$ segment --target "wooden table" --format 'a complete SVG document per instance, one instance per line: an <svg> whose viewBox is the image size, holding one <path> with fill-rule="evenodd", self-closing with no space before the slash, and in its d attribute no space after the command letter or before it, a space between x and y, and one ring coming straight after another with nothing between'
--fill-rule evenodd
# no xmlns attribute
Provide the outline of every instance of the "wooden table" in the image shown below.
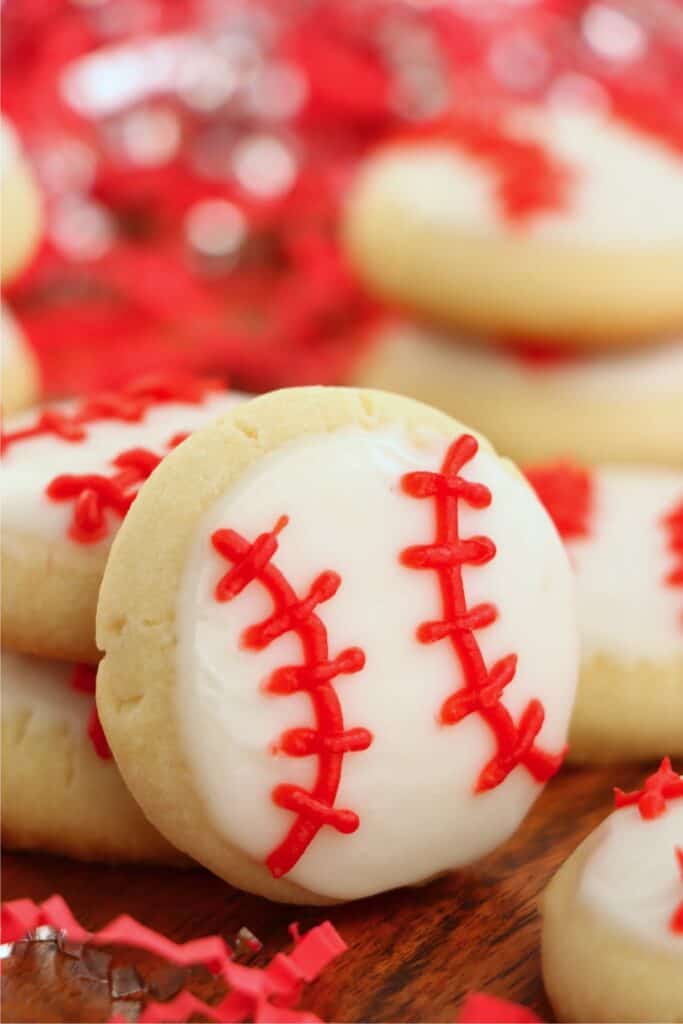
<svg viewBox="0 0 683 1024"><path fill-rule="evenodd" d="M28 897L38 901L60 891L84 926L95 929L125 911L178 942L218 931L229 941L244 924L264 942L262 961L287 944L287 924L298 919L303 930L329 917L350 947L304 994L301 1005L329 1021L454 1021L465 993L477 989L526 1004L547 1020L552 1019L540 978L538 896L560 863L612 808L612 785L634 788L645 775L644 767L620 767L565 770L549 785L516 835L505 845L472 868L420 888L406 889L327 910L285 907L235 891L206 872L89 865L48 857L6 854L3 863L3 900ZM2 963L3 1021L104 1021L112 1011L108 984L91 979L79 960L65 955L52 943L34 943ZM134 964L144 973L144 954L119 950L115 963ZM193 988L210 1002L215 983L200 976ZM113 1008L132 1019L136 1004L127 999Z"/></svg>

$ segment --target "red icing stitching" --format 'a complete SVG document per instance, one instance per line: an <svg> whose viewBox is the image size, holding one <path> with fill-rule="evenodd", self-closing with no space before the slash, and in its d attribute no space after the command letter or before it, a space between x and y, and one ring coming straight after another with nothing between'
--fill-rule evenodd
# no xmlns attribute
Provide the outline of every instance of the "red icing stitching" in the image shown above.
<svg viewBox="0 0 683 1024"><path fill-rule="evenodd" d="M355 832L360 825L356 812L335 807L345 754L368 749L373 735L363 727L346 730L341 705L333 685L336 676L359 672L365 665L365 653L358 647L346 649L330 660L327 629L315 610L317 606L333 597L342 583L339 575L330 571L323 572L316 578L305 597L299 598L285 577L271 562L278 547L277 536L289 520L283 515L272 531L260 534L252 544L233 530L223 529L214 532L211 539L214 549L223 557L235 563L215 586L216 601L230 601L255 579L264 586L273 600L274 612L269 618L246 629L242 638L243 645L256 651L265 648L275 639L289 632L295 633L302 644L303 664L282 667L273 672L266 686L267 693L284 696L302 691L310 697L315 719L315 728L298 728L285 731L273 747L274 751L291 757L314 756L318 759L316 780L310 793L297 785L281 784L274 788L272 796L275 804L294 813L296 817L285 838L267 857L266 864L275 878L281 877L293 868L323 826L330 826L344 834Z"/></svg>
<svg viewBox="0 0 683 1024"><path fill-rule="evenodd" d="M678 504L663 518L663 524L669 535L668 549L674 555L675 561L674 567L665 578L665 583L676 588L683 588L683 497ZM680 620L683 627L683 611Z"/></svg>
<svg viewBox="0 0 683 1024"><path fill-rule="evenodd" d="M61 475L53 479L44 492L55 502L74 501L72 518L68 531L69 538L81 543L96 543L108 535L109 527L106 514L108 509L122 520L136 497L140 486L161 462L163 457L147 449L135 448L123 452L110 461L119 471L108 477L100 474ZM181 443L188 435L179 433L173 437L168 445L169 450Z"/></svg>
<svg viewBox="0 0 683 1024"><path fill-rule="evenodd" d="M87 726L87 731L96 753L101 758L106 760L112 758L112 754L100 720L94 699ZM96 690L96 683L97 667L85 664L77 664L74 668L71 680L71 688L94 697Z"/></svg>
<svg viewBox="0 0 683 1024"><path fill-rule="evenodd" d="M415 498L433 498L436 506L436 538L433 544L406 548L401 555L402 564L415 569L432 569L437 571L443 609L443 620L422 623L416 632L420 643L432 643L448 637L462 668L466 684L445 700L439 713L442 725L453 725L472 713L479 714L493 732L497 752L481 771L475 786L476 793L497 787L520 764L539 782L545 782L559 770L566 750L552 756L533 743L544 724L544 708L539 700L530 700L517 726L501 699L504 689L515 676L517 661L516 654L507 655L488 669L474 632L495 622L499 611L491 602L468 608L463 580L462 565L483 565L495 557L496 547L487 536L460 537L458 513L460 499L477 510L488 507L493 499L488 488L460 477L458 473L478 452L478 442L471 435L462 435L449 448L440 472L411 472L402 477L404 492Z"/></svg>
<svg viewBox="0 0 683 1024"><path fill-rule="evenodd" d="M590 530L590 521L594 498L594 477L590 470L568 462L559 462L530 467L525 470L525 475L552 519L561 537L565 540L589 536Z"/></svg>
<svg viewBox="0 0 683 1024"><path fill-rule="evenodd" d="M670 919L670 929L676 933L683 934L683 900L682 900ZM675 852L679 867L682 883L683 881L683 848L677 847Z"/></svg>
<svg viewBox="0 0 683 1024"><path fill-rule="evenodd" d="M3 434L0 439L0 451L6 451L12 444L40 436L51 435L71 443L81 442L87 438L86 424L108 420L120 420L126 422L140 422L152 406L174 402L200 404L209 393L225 389L220 381L175 373L162 372L137 379L117 393L105 393L83 400L72 412L63 412L58 409L43 410L32 425Z"/></svg>
<svg viewBox="0 0 683 1024"><path fill-rule="evenodd" d="M666 757L662 761L656 773L647 777L643 786L640 790L626 793L615 786L614 792L616 809L632 805L637 805L642 819L651 820L663 814L667 808L667 800L683 796L683 779L672 769L670 757Z"/></svg>

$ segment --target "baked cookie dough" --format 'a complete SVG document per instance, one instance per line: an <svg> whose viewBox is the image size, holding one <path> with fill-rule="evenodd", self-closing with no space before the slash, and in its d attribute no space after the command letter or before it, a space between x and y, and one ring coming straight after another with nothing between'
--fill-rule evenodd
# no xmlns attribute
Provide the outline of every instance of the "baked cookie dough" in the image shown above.
<svg viewBox="0 0 683 1024"><path fill-rule="evenodd" d="M442 413L404 398L369 391L314 387L276 391L236 408L172 453L145 486L115 540L103 581L97 619L98 644L105 654L98 675L98 709L124 778L156 828L215 873L241 888L281 901L321 903L357 898L402 885L419 883L478 858L512 835L547 779L560 768L576 681L578 653L571 570L552 524L523 477L482 439Z"/></svg>
<svg viewBox="0 0 683 1024"><path fill-rule="evenodd" d="M683 781L666 760L638 794L616 793L617 809L583 842L555 876L542 898L542 957L544 984L558 1020L580 1022L678 1022L683 1020Z"/></svg>
<svg viewBox="0 0 683 1024"><path fill-rule="evenodd" d="M683 472L640 467L601 466L592 470L569 464L553 464L528 468L527 475L554 520L566 546L576 575L581 654L581 675L570 731L570 759L584 763L657 758L666 752L683 757Z"/></svg>
<svg viewBox="0 0 683 1024"><path fill-rule="evenodd" d="M2 370L1 381L0 407L4 416L10 415L34 404L37 400L40 388L40 381L37 361L13 315L5 305L0 304L0 357Z"/></svg>
<svg viewBox="0 0 683 1024"><path fill-rule="evenodd" d="M479 334L514 334L593 349L648 338L683 328L683 154L655 134L646 134L596 110L518 107L480 124L459 119L390 143L373 153L359 172L348 203L345 232L350 258L372 291L444 323Z"/></svg>
<svg viewBox="0 0 683 1024"><path fill-rule="evenodd" d="M42 225L42 210L40 196L31 170L22 152L19 138L7 118L0 117L0 208L2 224L2 253L0 261L1 280L5 282L17 274L29 261L38 243Z"/></svg>
<svg viewBox="0 0 683 1024"><path fill-rule="evenodd" d="M618 461L683 466L683 337L640 349L606 353L574 354L532 347L488 346L402 321L392 321L376 331L354 371L352 383L394 391L430 403L482 431L500 452L522 463L567 456L591 463Z"/></svg>
<svg viewBox="0 0 683 1024"><path fill-rule="evenodd" d="M111 541L138 489L162 458L190 432L221 415L243 397L209 381L164 372L135 381L119 393L99 395L25 413L5 421L3 433L2 600L3 646L25 653L74 661L97 662L99 655L95 645L95 614L98 592Z"/></svg>
<svg viewBox="0 0 683 1024"><path fill-rule="evenodd" d="M176 863L184 859L149 824L123 784L96 717L94 697L95 670L85 666L28 657L2 651L2 836L4 849L43 851L89 860Z"/></svg>

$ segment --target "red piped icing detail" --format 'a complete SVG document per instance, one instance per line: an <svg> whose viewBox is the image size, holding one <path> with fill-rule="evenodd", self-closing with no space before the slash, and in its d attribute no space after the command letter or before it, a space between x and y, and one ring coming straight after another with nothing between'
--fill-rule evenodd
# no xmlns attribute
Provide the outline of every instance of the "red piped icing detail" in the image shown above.
<svg viewBox="0 0 683 1024"><path fill-rule="evenodd" d="M656 773L647 777L642 789L626 793L618 788L614 788L615 804L616 809L637 804L642 819L651 820L663 815L667 808L667 800L683 797L683 779L672 769L670 757L666 757L662 761Z"/></svg>
<svg viewBox="0 0 683 1024"><path fill-rule="evenodd" d="M484 164L496 176L496 190L501 212L509 221L521 223L535 215L565 209L569 205L571 186L576 174L569 166L555 157L540 143L512 135L499 118L468 116L452 113L442 121L429 123L402 134L387 144L391 146L411 141L451 144L472 158Z"/></svg>
<svg viewBox="0 0 683 1024"><path fill-rule="evenodd" d="M158 373L136 379L119 392L102 394L86 399L69 412L64 412L58 409L48 409L39 413L34 423L26 427L3 434L0 440L0 449L3 453L13 444L41 436L53 436L69 443L83 442L88 436L86 428L88 424L108 420L119 420L125 422L139 422L143 420L148 410L157 405L174 402L192 404L200 404L210 393L224 390L224 385L218 380L175 373Z"/></svg>
<svg viewBox="0 0 683 1024"><path fill-rule="evenodd" d="M271 796L276 805L292 812L296 817L285 838L267 857L266 864L274 877L280 878L293 868L323 826L330 826L344 834L354 833L360 825L356 812L335 807L345 754L368 749L374 737L364 728L346 729L341 705L333 685L336 676L360 672L365 665L365 653L358 647L349 648L330 659L327 629L314 609L335 595L341 584L340 575L330 571L323 572L315 579L306 595L300 599L285 577L271 562L278 547L278 535L289 520L283 515L271 531L260 534L252 544L232 529L219 529L211 537L214 549L223 557L234 563L215 585L216 601L230 601L255 580L262 584L273 599L274 611L267 619L246 629L241 640L245 647L260 651L281 635L294 632L302 644L303 664L280 667L272 673L265 687L268 693L281 696L303 691L310 698L315 718L315 728L296 728L285 731L273 746L274 752L292 757L315 756L318 762L316 779L310 792L296 785L282 784L275 787Z"/></svg>
<svg viewBox="0 0 683 1024"><path fill-rule="evenodd" d="M122 521L136 497L140 486L159 465L163 457L147 449L137 448L122 452L111 461L118 471L108 477L100 474L61 475L53 479L45 490L46 495L55 502L74 501L74 507L68 535L74 541L85 544L99 542L110 533L107 515L108 510ZM188 434L178 434L173 437L168 445L169 451L187 438Z"/></svg>
<svg viewBox="0 0 683 1024"><path fill-rule="evenodd" d="M112 758L112 753L100 721L94 699L87 726L87 733L98 756L106 760ZM96 690L96 683L97 667L85 664L76 664L71 677L71 685L73 689L94 697Z"/></svg>
<svg viewBox="0 0 683 1024"><path fill-rule="evenodd" d="M674 912L670 920L670 927L673 932L683 935L683 899ZM681 881L683 884L683 848L677 847L675 851L681 877Z"/></svg>
<svg viewBox="0 0 683 1024"><path fill-rule="evenodd" d="M674 557L674 565L665 578L665 583L671 587L683 588L683 499L663 518L663 525L668 534L668 548ZM680 623L683 628L683 611L680 617Z"/></svg>
<svg viewBox="0 0 683 1024"><path fill-rule="evenodd" d="M588 537L590 530L590 523L594 500L594 476L590 470L569 462L558 462L542 465L525 468L525 475L552 519L561 537L566 540Z"/></svg>
<svg viewBox="0 0 683 1024"><path fill-rule="evenodd" d="M503 691L516 675L517 654L509 654L488 668L474 632L490 625L498 619L498 607L488 602L468 608L461 566L486 564L496 556L495 544L486 536L461 538L459 528L459 501L464 500L471 508L484 509L492 503L491 491L485 486L465 479L457 474L478 452L478 442L471 435L462 435L448 449L440 473L412 472L402 477L402 489L413 498L434 498L436 509L436 536L434 544L406 548L401 555L402 563L412 569L434 569L438 575L444 617L440 621L422 623L417 630L417 639L424 644L449 639L463 672L465 684L442 703L439 718L442 725L453 725L473 713L481 716L491 730L496 741L496 754L482 769L475 785L475 793L495 788L520 764L539 782L545 782L560 769L566 750L551 755L534 744L544 722L544 708L539 700L530 701L516 726L502 699Z"/></svg>

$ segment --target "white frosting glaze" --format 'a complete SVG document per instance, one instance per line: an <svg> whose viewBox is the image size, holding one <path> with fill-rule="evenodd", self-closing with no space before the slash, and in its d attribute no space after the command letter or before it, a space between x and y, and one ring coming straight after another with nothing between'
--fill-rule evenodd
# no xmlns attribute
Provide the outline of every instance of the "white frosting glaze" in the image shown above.
<svg viewBox="0 0 683 1024"><path fill-rule="evenodd" d="M683 337L664 342L607 354L579 355L574 358L536 365L501 347L483 345L477 341L469 342L451 334L441 334L404 321L386 328L380 336L380 342L389 343L399 359L402 351L409 352L419 346L419 359L432 365L435 371L452 374L458 382L458 389L481 388L488 395L499 389L522 389L546 395L556 392L574 397L594 396L608 402L612 399L645 399L652 396L683 394Z"/></svg>
<svg viewBox="0 0 683 1024"><path fill-rule="evenodd" d="M57 726L71 729L89 743L87 732L87 723L93 704L93 696L73 689L70 684L74 666L70 663L32 657L2 650L1 656L2 674L2 711L6 718L30 712L27 730L43 730Z"/></svg>
<svg viewBox="0 0 683 1024"><path fill-rule="evenodd" d="M517 138L537 141L576 174L570 186L568 207L557 211L540 211L523 221L523 233L540 240L564 244L621 245L680 244L683 239L683 162L678 154L652 136L639 132L598 111L585 109L533 110L525 108L515 111L508 121L508 131ZM491 167L466 154L455 141L418 142L390 148L375 158L369 171L371 186L390 200L412 208L418 218L444 226L450 223L459 231L519 234L520 224L505 218L497 194L498 177Z"/></svg>
<svg viewBox="0 0 683 1024"><path fill-rule="evenodd" d="M577 576L579 624L584 660L598 653L611 654L621 659L651 658L657 660L683 656L683 630L680 619L683 603L681 590L664 584L664 579L674 569L675 557L668 548L669 536L661 521L683 497L683 473L658 469L601 467L594 473L594 506L588 538L570 539L566 541Z"/></svg>
<svg viewBox="0 0 683 1024"><path fill-rule="evenodd" d="M53 501L45 493L46 487L58 474L111 474L115 472L110 460L125 450L141 447L166 455L171 438L178 433L191 432L226 413L237 402L247 397L237 392L209 394L201 403L169 402L151 407L140 422L124 422L120 420L105 420L86 424L87 437L81 442L69 442L53 435L44 435L17 442L9 446L2 460L3 496L3 543L12 543L12 534L33 535L48 539L60 538L97 558L112 542L120 521L114 513L107 512L110 524L110 534L98 544L78 544L67 536L73 510L73 501ZM36 421L36 409L7 420L4 430L9 433ZM57 407L67 412L74 408L74 403L66 402Z"/></svg>
<svg viewBox="0 0 683 1024"><path fill-rule="evenodd" d="M398 561L403 548L435 541L434 500L413 498L401 492L400 479L406 471L439 470L450 441L424 436L419 447L396 427L372 431L351 427L293 442L258 460L208 512L198 528L178 599L178 722L185 753L212 824L225 839L262 861L290 829L295 815L274 805L271 792L279 782L312 786L318 759L273 756L270 745L288 728L313 725L310 700L304 692L285 697L264 693L262 684L276 667L301 663L300 641L290 632L259 652L239 646L242 630L272 613L272 598L256 580L229 603L217 603L213 588L232 563L213 552L209 539L216 528L231 527L251 542L284 514L290 517L273 561L301 597L324 569L340 573L343 582L336 595L317 609L328 630L331 658L349 646L360 646L367 656L364 670L334 680L347 728L364 727L375 736L370 749L345 755L336 807L353 809L360 817L360 829L346 836L324 826L287 878L329 897L353 898L424 879L464 864L492 849L514 831L541 788L520 766L496 789L474 797L473 784L496 748L488 727L475 714L448 728L436 721L443 700L462 685L463 671L449 643L420 644L415 637L418 624L443 615L436 572L406 568ZM487 484L494 494L491 508L475 511L460 501L461 536L486 535L497 544L497 556L487 564L462 568L469 607L486 600L498 605L499 621L476 634L488 665L513 651L520 655L517 675L505 691L504 702L517 721L531 697L543 700L547 715L538 743L553 754L564 745L576 682L577 650L572 581L566 557L542 508L532 498L522 479L491 452L481 450L461 473L465 478Z"/></svg>
<svg viewBox="0 0 683 1024"><path fill-rule="evenodd" d="M595 832L590 841L595 844L584 866L579 885L579 899L597 915L604 916L610 924L647 945L683 956L683 935L669 928L670 919L683 898L683 886L675 853L675 846L683 846L683 798L670 800L664 814L652 820L643 820L636 805L613 812Z"/></svg>

